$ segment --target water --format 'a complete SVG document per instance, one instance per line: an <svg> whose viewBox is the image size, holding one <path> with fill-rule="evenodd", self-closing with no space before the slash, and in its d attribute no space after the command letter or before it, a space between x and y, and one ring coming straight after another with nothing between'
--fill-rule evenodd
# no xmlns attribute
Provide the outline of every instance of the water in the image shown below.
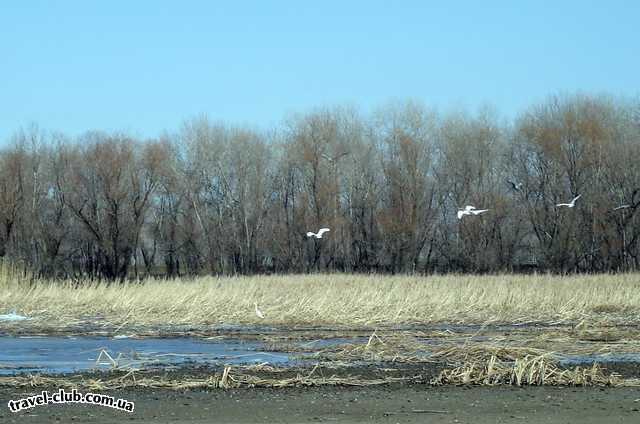
<svg viewBox="0 0 640 424"><path fill-rule="evenodd" d="M368 337L353 337L349 338L343 337L337 337L335 338L326 338L307 341L301 342L296 343L297 346L301 348L313 350L317 350L334 347L344 344L364 344L368 341Z"/></svg>
<svg viewBox="0 0 640 424"><path fill-rule="evenodd" d="M209 365L269 363L274 364L284 364L296 362L295 358L285 353L261 351L262 343L233 340L210 340L191 338L155 338L135 339L131 338L117 339L102 337L0 337L0 375L11 375L21 373L69 373L79 371L114 369L114 363L122 368L139 368L152 366ZM102 351L106 352L114 361L110 360ZM100 364L95 363L100 356Z"/></svg>
<svg viewBox="0 0 640 424"><path fill-rule="evenodd" d="M575 355L569 355L559 356L559 365L566 366L588 365L595 362L602 363L612 363L627 362L636 363L640 362L640 353L621 353L619 354L609 353L607 354L597 354Z"/></svg>
<svg viewBox="0 0 640 424"><path fill-rule="evenodd" d="M327 338L293 342L293 353L270 351L268 345L258 341L248 341L231 337L211 340L187 337L167 338L114 338L89 336L67 337L26 337L0 336L0 375L12 375L24 373L39 373L58 374L119 368L126 370L132 369L165 368L200 365L214 366L265 363L282 366L303 365L313 362L314 352L342 344L366 344L369 338L363 336ZM640 353L569 355L556 354L555 358L565 367L592 363L631 362L640 362ZM443 343L452 341L426 337L418 339L425 348L413 353L420 357L428 358L434 348ZM477 343L484 336L475 336L471 341L467 336L454 341L461 343Z"/></svg>

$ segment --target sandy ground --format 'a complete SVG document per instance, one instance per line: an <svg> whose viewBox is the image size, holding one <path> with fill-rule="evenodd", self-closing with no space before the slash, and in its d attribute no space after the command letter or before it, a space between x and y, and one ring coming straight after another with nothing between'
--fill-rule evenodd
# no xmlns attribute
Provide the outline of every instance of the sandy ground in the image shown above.
<svg viewBox="0 0 640 424"><path fill-rule="evenodd" d="M134 413L121 412L104 407L73 404L36 407L27 412L11 413L7 406L7 401L38 393L40 389L32 391L0 388L0 398L4 407L0 410L0 423L46 423L69 422L106 423L126 422L139 423L303 423L326 422L349 423L559 423L640 423L640 388L569 388L539 387L517 388L512 387L474 388L457 387L401 386L366 387L332 387L272 389L252 389L179 392L164 390L135 389L108 392L108 394L135 402Z"/></svg>

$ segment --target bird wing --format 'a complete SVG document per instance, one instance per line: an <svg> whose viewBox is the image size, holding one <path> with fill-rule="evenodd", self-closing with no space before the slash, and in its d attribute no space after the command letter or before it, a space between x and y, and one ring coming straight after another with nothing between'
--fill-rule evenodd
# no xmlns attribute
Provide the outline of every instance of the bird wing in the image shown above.
<svg viewBox="0 0 640 424"><path fill-rule="evenodd" d="M473 206L469 205L468 204L465 208L466 211L471 211L473 209L477 209Z"/></svg>
<svg viewBox="0 0 640 424"><path fill-rule="evenodd" d="M555 205L557 206L555 207L566 206L570 206L570 204L566 203L560 203Z"/></svg>
<svg viewBox="0 0 640 424"><path fill-rule="evenodd" d="M578 200L581 196L581 194L577 196L571 201L571 204L574 204L576 200Z"/></svg>
<svg viewBox="0 0 640 424"><path fill-rule="evenodd" d="M613 209L615 211L617 210L629 208L631 206L628 204L624 204L626 205L621 205Z"/></svg>
<svg viewBox="0 0 640 424"><path fill-rule="evenodd" d="M328 228L321 228L318 232L318 236L322 236L322 234L326 233L324 232L328 232L331 230Z"/></svg>
<svg viewBox="0 0 640 424"><path fill-rule="evenodd" d="M311 232L307 232L306 235L308 237L316 236L315 235L315 233Z"/></svg>
<svg viewBox="0 0 640 424"><path fill-rule="evenodd" d="M472 214L477 215L488 211L488 209L484 209L482 210L474 210L470 211Z"/></svg>

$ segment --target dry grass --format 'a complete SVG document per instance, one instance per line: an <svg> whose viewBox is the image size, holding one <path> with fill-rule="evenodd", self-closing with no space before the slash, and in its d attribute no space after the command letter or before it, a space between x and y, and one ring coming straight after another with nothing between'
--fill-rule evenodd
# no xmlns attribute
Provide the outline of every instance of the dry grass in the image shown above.
<svg viewBox="0 0 640 424"><path fill-rule="evenodd" d="M330 367L316 373L318 366L310 370L300 370L295 376L286 376L287 370L266 365L248 366L227 366L222 371L200 376L182 376L174 379L166 375L151 375L142 371L134 370L115 376L107 374L100 378L81 375L61 376L46 376L36 375L0 377L0 386L19 388L61 387L94 390L113 390L133 387L144 388L181 390L276 387L341 386L368 386L401 383L440 385L519 385L608 386L640 386L640 379L623 379L616 374L608 375L596 364L585 368L561 369L547 355L533 356L527 355L512 362L499 360L495 355L484 361L470 361L458 367L443 370L438 376L430 380L424 380L422 376L411 373L399 376L383 376L369 377L349 375L326 374Z"/></svg>
<svg viewBox="0 0 640 424"><path fill-rule="evenodd" d="M324 347L319 347L305 352L322 361L352 361L415 363L444 363L453 366L479 362L487 362L492 356L503 362L512 362L525 357L547 356L556 360L579 361L600 361L615 360L616 357L637 358L640 351L640 340L635 332L634 338L619 339L615 341L594 337L594 341L585 341L577 336L570 336L570 330L545 329L541 334L533 334L523 331L510 335L496 334L488 331L479 336L475 333L444 333L436 334L417 331L375 331L366 342L350 342ZM595 336L601 334L594 331Z"/></svg>
<svg viewBox="0 0 640 424"><path fill-rule="evenodd" d="M289 377L277 376L283 370L266 366L252 366L248 367L236 366L227 366L220 372L212 373L208 376L196 377L183 377L176 379L160 375L148 375L131 371L118 377L88 378L82 375L60 376L49 376L33 375L4 377L0 376L0 386L19 388L56 387L98 390L112 390L132 387L145 388L181 390L194 389L216 389L272 387L281 388L285 387L332 386L369 386L403 382L421 382L417 376L399 377L364 378L353 376L339 376L334 374L326 376L314 372L317 368Z"/></svg>
<svg viewBox="0 0 640 424"><path fill-rule="evenodd" d="M77 287L74 283L41 281L30 284L28 280L3 271L0 275L0 314L14 309L35 319L19 324L58 327L89 322L101 322L114 327L167 325L217 325L222 324L300 326L326 326L337 328L381 327L395 325L418 325L434 323L539 323L556 324L575 323L587 320L598 325L640 322L640 274L560 276L539 275L529 276L500 275L490 276L451 275L445 276L396 276L331 274L216 278L212 277L175 280L148 280L142 283L109 284L88 282ZM255 301L266 317L262 320L253 313Z"/></svg>
<svg viewBox="0 0 640 424"><path fill-rule="evenodd" d="M638 386L638 380L624 380L614 374L608 375L604 373L600 366L596 363L589 367L575 367L571 369L562 369L557 366L556 362L546 355L533 356L528 355L523 358L518 358L511 362L503 361L494 356L485 361L472 361L455 368L443 371L431 384L480 385L488 386L499 385L515 385L519 386L530 385L540 386L544 385L565 386Z"/></svg>
<svg viewBox="0 0 640 424"><path fill-rule="evenodd" d="M418 362L428 362L425 358L425 345L416 341L415 337L405 333L401 333L396 335L388 335L380 336L375 332L373 332L366 343L346 343L318 350L314 354L314 358L331 361L359 361L382 362L399 362L403 363Z"/></svg>

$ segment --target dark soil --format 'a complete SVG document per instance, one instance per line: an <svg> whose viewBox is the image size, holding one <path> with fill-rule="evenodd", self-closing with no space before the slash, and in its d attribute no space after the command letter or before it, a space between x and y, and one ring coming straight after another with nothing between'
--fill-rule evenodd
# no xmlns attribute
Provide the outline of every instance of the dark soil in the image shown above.
<svg viewBox="0 0 640 424"><path fill-rule="evenodd" d="M71 422L104 423L121 422L154 423L158 422L187 423L221 422L226 423L302 423L325 422L358 423L475 423L479 424L508 423L640 423L640 388L558 387L435 387L420 382L428 381L443 368L438 364L379 364L322 370L325 375L356 376L363 380L402 376L412 376L412 383L397 383L378 386L354 387L342 386L296 387L280 389L266 388L255 388L179 391L138 387L100 392L136 403L133 414L99 406L74 404L40 406L27 411L12 413L7 406L8 401L38 394L43 390L57 391L55 387L14 388L0 387L0 423L66 423ZM183 380L202 378L217 370L210 368L198 367L169 371L154 371L149 374ZM608 370L629 377L638 377L638 364L608 364ZM259 372L259 376L265 378L285 378L294 376L298 373L308 373L309 369L292 368L281 372ZM86 378L105 378L104 374L82 374ZM81 389L85 393L91 390Z"/></svg>
<svg viewBox="0 0 640 424"><path fill-rule="evenodd" d="M103 423L125 422L142 423L206 423L210 422L233 423L303 423L326 422L355 423L471 423L479 424L512 423L575 423L588 424L640 422L640 388L559 388L539 387L517 388L511 387L485 388L410 386L393 385L370 387L324 387L306 388L192 391L177 392L166 390L133 389L109 392L114 396L135 402L135 412L128 413L97 406L73 404L36 407L27 412L11 413L6 405L9 399L16 399L39 392L0 388L0 398L4 406L0 411L0 423L66 423L70 422Z"/></svg>

